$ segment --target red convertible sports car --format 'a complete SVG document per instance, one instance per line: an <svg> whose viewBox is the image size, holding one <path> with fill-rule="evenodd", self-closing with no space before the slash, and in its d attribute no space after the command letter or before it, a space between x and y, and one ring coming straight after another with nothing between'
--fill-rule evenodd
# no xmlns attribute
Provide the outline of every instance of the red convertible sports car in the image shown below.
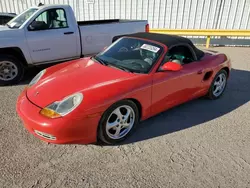
<svg viewBox="0 0 250 188"><path fill-rule="evenodd" d="M107 144L115 144L125 139L132 133L139 122L175 106L198 97L205 96L211 99L217 99L223 94L230 74L231 66L229 58L224 54L211 51L202 51L196 48L190 40L184 37L151 33L136 33L119 37L107 48L97 55L59 64L43 70L34 77L28 86L21 94L18 99L16 109L25 126L32 134L45 141L55 143L93 143L99 140Z"/></svg>

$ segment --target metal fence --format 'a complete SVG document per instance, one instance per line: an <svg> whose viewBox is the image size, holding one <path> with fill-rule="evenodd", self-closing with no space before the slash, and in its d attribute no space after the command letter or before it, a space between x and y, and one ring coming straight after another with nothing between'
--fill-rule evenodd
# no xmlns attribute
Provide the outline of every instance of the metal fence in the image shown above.
<svg viewBox="0 0 250 188"><path fill-rule="evenodd" d="M185 29L250 29L250 0L0 0L0 12L12 12L19 13L28 8L36 5L40 2L47 4L70 4L75 12L77 20L88 20L111 19L115 18L126 19L148 19L151 28Z"/></svg>

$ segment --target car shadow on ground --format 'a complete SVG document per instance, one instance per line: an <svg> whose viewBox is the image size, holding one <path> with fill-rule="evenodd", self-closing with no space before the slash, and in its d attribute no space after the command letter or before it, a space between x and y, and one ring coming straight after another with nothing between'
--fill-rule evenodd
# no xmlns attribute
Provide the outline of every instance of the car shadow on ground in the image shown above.
<svg viewBox="0 0 250 188"><path fill-rule="evenodd" d="M140 123L136 130L136 133L131 135L127 140L120 144L120 145L132 143L141 141L157 137L190 128L220 117L230 112L247 103L250 99L250 72L243 70L232 69L230 77L228 81L227 87L222 97L217 100L211 100L204 98L197 99L173 108L166 111L145 121Z"/></svg>
<svg viewBox="0 0 250 188"><path fill-rule="evenodd" d="M36 75L37 74L44 68L38 67L29 67L31 68L27 68L24 74L24 76L22 80L21 79L20 83L14 85L25 85L29 84L29 83Z"/></svg>

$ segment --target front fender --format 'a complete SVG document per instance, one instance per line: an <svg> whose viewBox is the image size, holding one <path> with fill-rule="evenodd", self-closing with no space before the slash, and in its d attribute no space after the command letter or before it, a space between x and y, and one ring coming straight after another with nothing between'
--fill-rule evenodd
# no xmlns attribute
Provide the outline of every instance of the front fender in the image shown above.
<svg viewBox="0 0 250 188"><path fill-rule="evenodd" d="M86 110L85 114L94 114L98 113L101 114L107 110L111 105L121 100L126 99L133 99L139 102L142 108L141 117L142 120L150 116L151 99L152 81L152 75L139 75L128 79L103 86L84 91L83 90L84 98L83 105L85 110Z"/></svg>
<svg viewBox="0 0 250 188"><path fill-rule="evenodd" d="M26 60L27 64L32 64L32 61L30 56L29 49L27 44L26 37L23 30L21 29L7 29L1 30L0 28L0 49L15 48L19 48L23 55Z"/></svg>

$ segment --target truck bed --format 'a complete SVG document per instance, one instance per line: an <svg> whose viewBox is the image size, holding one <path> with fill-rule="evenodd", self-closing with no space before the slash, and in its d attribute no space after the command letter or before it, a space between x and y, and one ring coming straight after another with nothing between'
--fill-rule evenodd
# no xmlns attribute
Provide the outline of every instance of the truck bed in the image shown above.
<svg viewBox="0 0 250 188"><path fill-rule="evenodd" d="M78 26L80 31L81 37L82 51L82 55L87 56L85 55L95 54L103 50L104 47L109 45L112 44L113 38L118 35L130 34L133 33L146 31L145 30L148 22L143 20L126 20L114 19L112 20L98 20L90 21L78 22Z"/></svg>
<svg viewBox="0 0 250 188"><path fill-rule="evenodd" d="M79 26L90 25L104 24L115 23L122 23L137 22L144 22L147 20L131 20L115 19L109 19L107 20L97 20L81 21L77 21L77 22Z"/></svg>

